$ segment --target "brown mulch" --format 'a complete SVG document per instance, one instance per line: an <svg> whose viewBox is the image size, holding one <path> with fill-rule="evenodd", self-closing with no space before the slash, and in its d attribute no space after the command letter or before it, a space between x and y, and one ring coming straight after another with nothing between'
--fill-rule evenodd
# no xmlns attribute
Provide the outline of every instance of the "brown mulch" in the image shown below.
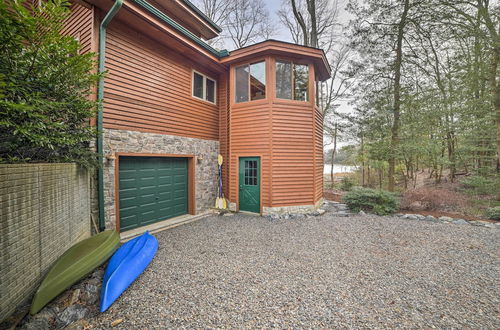
<svg viewBox="0 0 500 330"><path fill-rule="evenodd" d="M323 196L326 200L334 201L337 202L341 202L342 200L342 195L340 192L325 190Z"/></svg>

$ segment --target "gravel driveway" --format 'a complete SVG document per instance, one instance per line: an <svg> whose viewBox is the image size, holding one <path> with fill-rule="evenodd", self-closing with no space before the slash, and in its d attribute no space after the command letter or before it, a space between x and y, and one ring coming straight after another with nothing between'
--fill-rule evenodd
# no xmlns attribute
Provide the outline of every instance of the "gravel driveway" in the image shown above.
<svg viewBox="0 0 500 330"><path fill-rule="evenodd" d="M407 220L392 217L360 216L343 218L326 215L299 220L283 220L272 222L264 218L239 214L232 216L213 216L156 234L160 246L157 256L146 271L108 311L89 321L94 327L108 328L113 320L124 319L118 326L123 328L182 327L195 328L318 327L434 327L500 328L499 299L499 264L500 230L480 227Z"/></svg>

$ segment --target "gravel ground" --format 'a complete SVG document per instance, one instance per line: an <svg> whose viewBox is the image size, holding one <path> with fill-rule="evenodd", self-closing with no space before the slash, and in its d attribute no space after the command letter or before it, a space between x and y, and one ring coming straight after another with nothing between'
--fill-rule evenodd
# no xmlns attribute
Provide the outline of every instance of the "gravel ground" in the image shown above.
<svg viewBox="0 0 500 330"><path fill-rule="evenodd" d="M372 216L335 217L327 213L322 216L298 220L281 220L272 222L264 218L246 215L213 216L157 234L160 250L151 265L108 311L89 321L95 328L107 328L117 319L123 319L117 328L184 328L337 327L433 327L500 328L499 297L499 264L500 230L480 227L407 220L397 218Z"/></svg>

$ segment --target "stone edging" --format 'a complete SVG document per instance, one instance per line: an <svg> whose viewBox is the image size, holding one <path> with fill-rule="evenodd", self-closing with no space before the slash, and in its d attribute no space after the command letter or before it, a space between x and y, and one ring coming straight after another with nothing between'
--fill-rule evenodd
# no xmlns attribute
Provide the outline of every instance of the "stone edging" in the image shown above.
<svg viewBox="0 0 500 330"><path fill-rule="evenodd" d="M419 214L395 214L394 216L404 219L415 220L425 221L438 222L451 223L461 225L471 225L484 227L491 228L495 228L500 229L500 222L494 223L483 221L467 220L460 218L453 218L446 216L442 216L438 218L434 217L430 215L427 216Z"/></svg>

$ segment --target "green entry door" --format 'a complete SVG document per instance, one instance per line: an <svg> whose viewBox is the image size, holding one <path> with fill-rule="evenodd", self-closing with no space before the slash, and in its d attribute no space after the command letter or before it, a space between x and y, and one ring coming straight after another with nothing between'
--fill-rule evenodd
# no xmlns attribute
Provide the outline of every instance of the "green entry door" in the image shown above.
<svg viewBox="0 0 500 330"><path fill-rule="evenodd" d="M239 157L239 209L242 211L246 211L260 213L260 157Z"/></svg>
<svg viewBox="0 0 500 330"><path fill-rule="evenodd" d="M188 171L186 158L154 157L119 157L119 200L120 222L120 231L124 231L150 224L187 213L188 207Z"/></svg>

